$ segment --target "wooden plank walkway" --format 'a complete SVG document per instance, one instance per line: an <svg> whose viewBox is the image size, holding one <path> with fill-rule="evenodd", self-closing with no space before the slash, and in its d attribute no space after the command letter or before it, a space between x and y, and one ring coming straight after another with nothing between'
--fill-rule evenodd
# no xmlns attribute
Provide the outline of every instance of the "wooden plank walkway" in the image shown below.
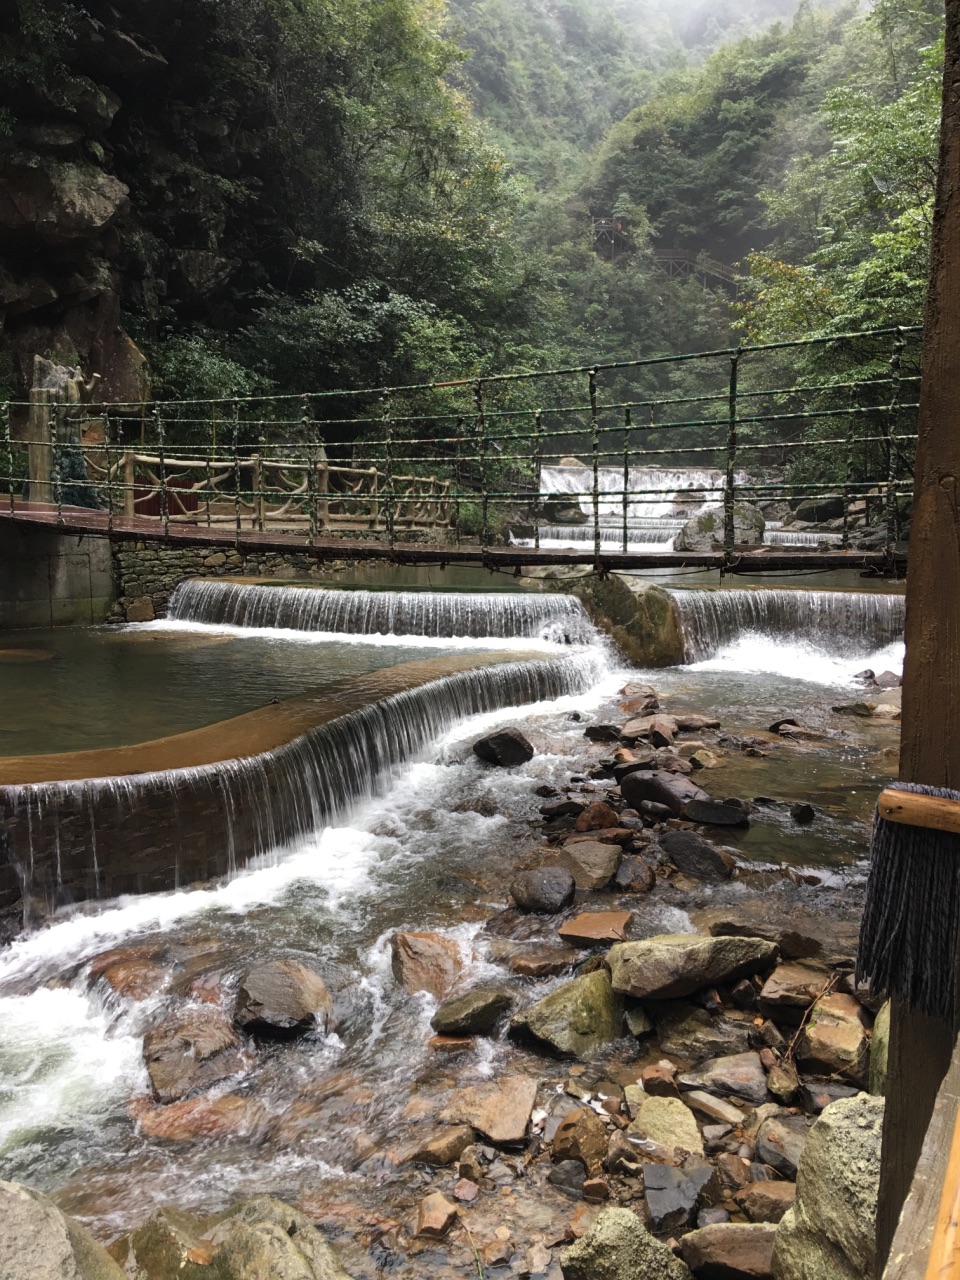
<svg viewBox="0 0 960 1280"><path fill-rule="evenodd" d="M241 529L225 524L208 526L172 523L165 529L161 519L148 517L128 517L82 508L18 502L14 509L0 506L0 523L79 536L104 536L115 542L145 541L174 547L231 548L245 554L300 553L322 560L387 560L394 563L434 565L477 564L493 569L513 569L518 575L522 567L591 566L603 572L634 570L722 569L728 573L745 575L794 570L847 570L901 574L906 570L906 553L774 548L730 554L722 552L615 552L604 549L598 559L589 543L581 549L565 550L471 544L440 545L369 540L333 534L312 539L300 533L271 530Z"/></svg>

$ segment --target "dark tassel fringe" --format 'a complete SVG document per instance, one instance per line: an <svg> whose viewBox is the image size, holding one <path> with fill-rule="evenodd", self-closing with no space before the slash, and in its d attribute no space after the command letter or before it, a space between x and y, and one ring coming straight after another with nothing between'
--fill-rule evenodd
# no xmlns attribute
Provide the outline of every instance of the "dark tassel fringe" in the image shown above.
<svg viewBox="0 0 960 1280"><path fill-rule="evenodd" d="M875 815L872 839L872 857L860 934L856 976L858 982L867 981L875 997L897 996L914 1009L932 1017L953 1018L955 994L955 970L960 922L960 835L888 822ZM960 792L898 782L893 789L960 800Z"/></svg>

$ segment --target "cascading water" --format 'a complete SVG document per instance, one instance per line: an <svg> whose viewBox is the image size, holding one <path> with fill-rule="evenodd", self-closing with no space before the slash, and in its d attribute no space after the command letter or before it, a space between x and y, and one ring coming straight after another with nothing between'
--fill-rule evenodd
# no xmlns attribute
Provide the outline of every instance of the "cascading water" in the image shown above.
<svg viewBox="0 0 960 1280"><path fill-rule="evenodd" d="M627 521L627 551L636 551L648 548L663 550L671 549L676 535L683 526L684 521L663 519L646 523L635 520ZM566 526L543 526L539 544L543 548L579 547L594 544L594 528L592 522L584 525ZM600 524L601 547L613 550L622 549L624 542L623 521ZM511 536L511 544L526 547L535 547L535 538Z"/></svg>
<svg viewBox="0 0 960 1280"><path fill-rule="evenodd" d="M768 637L793 639L836 649L839 643L849 655L868 654L900 639L904 624L905 599L902 595L861 592L768 589L746 590L676 590L670 591L680 623L687 663L708 659L746 634L759 633Z"/></svg>
<svg viewBox="0 0 960 1280"><path fill-rule="evenodd" d="M171 620L212 625L295 630L335 634L417 636L455 638L525 638L567 643L588 643L597 636L579 600L566 595L513 593L454 593L351 591L248 585L217 581L191 580L180 585L171 598L168 615Z"/></svg>
<svg viewBox="0 0 960 1280"><path fill-rule="evenodd" d="M834 532L811 530L796 530L779 528L772 528L768 525L765 530L763 540L766 545L783 546L816 547L822 543L826 543L839 546L842 541L842 534Z"/></svg>

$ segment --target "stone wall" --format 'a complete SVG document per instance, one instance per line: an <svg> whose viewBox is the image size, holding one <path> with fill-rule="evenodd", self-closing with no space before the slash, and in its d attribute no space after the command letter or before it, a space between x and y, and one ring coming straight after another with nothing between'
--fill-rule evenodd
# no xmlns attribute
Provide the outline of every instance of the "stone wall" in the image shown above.
<svg viewBox="0 0 960 1280"><path fill-rule="evenodd" d="M103 622L113 608L115 594L110 546L106 538L70 535L51 530L3 525L0 529L0 628L43 627L72 624L91 624Z"/></svg>
<svg viewBox="0 0 960 1280"><path fill-rule="evenodd" d="M329 573L334 564L305 553L265 553L245 555L232 549L211 551L206 548L170 548L151 543L117 543L113 553L117 598L115 607L107 620L114 622L132 622L149 621L165 612L169 599L178 584L189 578L234 576L256 578L298 579L319 578Z"/></svg>

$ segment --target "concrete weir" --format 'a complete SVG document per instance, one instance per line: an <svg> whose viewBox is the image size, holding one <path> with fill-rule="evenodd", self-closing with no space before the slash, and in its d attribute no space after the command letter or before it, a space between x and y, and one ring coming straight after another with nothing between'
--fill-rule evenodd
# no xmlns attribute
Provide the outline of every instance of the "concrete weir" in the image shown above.
<svg viewBox="0 0 960 1280"><path fill-rule="evenodd" d="M169 890L231 873L243 865L321 827L357 799L373 794L390 771L466 716L584 691L598 676L597 654L579 651L553 657L527 651L465 654L396 665L190 732L120 748L0 759L0 909L9 915L22 908L25 924L71 902Z"/></svg>

